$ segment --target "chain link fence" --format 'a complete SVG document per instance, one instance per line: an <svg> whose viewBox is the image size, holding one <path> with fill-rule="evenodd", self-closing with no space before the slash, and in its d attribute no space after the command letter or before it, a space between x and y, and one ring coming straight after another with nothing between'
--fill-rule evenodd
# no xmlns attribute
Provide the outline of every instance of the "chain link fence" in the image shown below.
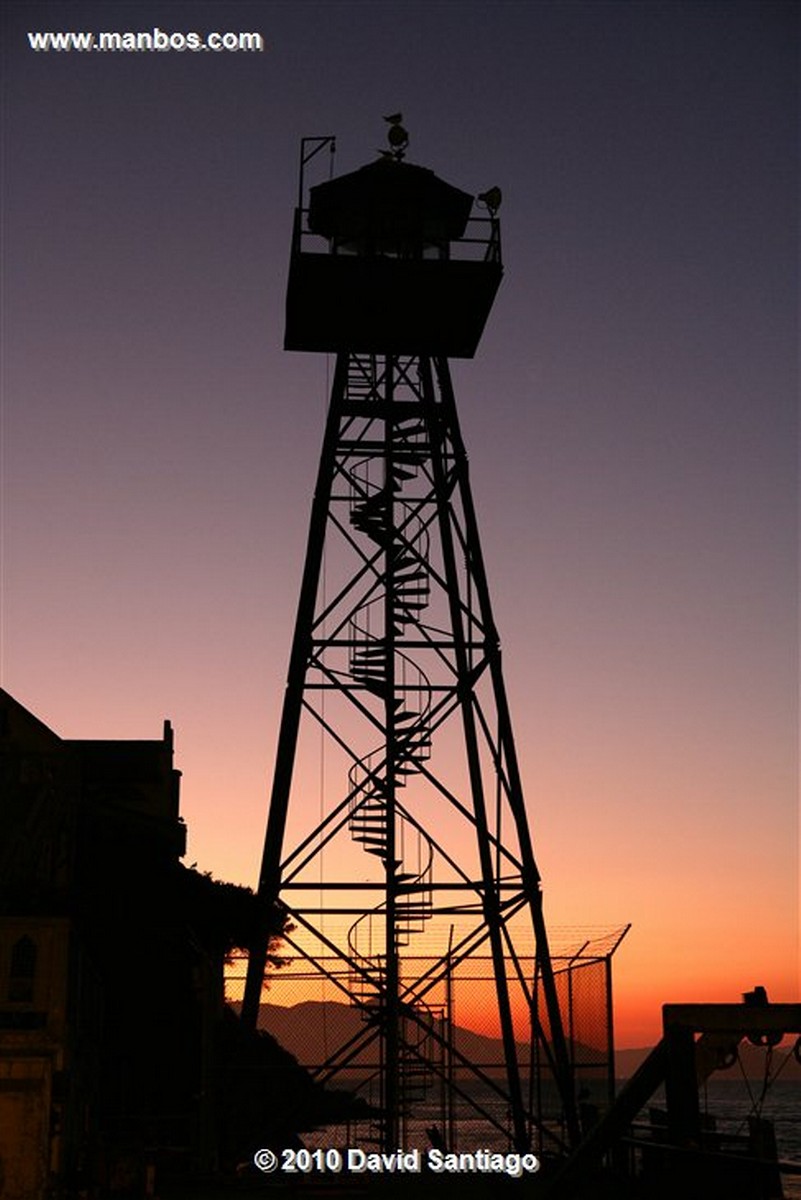
<svg viewBox="0 0 801 1200"><path fill-rule="evenodd" d="M318 942L312 945L294 931L279 952L285 964L269 975L260 1012L259 1028L292 1057L327 1095L330 1103L318 1107L312 1117L296 1121L306 1145L379 1147L386 1137L386 1095L395 1096L395 1119L400 1143L406 1150L434 1145L451 1150L509 1150L513 1144L512 1096L515 1086L498 1026L493 961L485 946L463 956L422 952L403 956L396 1016L397 1055L393 1064L386 1061L386 1002L381 1000L382 973L380 955L373 955L369 972ZM611 958L628 927L583 938L570 945L558 937L551 958L576 1099L582 1123L588 1124L615 1094L611 997ZM519 1085L533 1144L541 1150L556 1149L565 1138L561 1103L537 1029L538 1023L547 1044L550 1034L536 957L529 933L528 946L517 933L514 969L508 964L507 982L512 1008ZM226 976L226 1003L237 1012L243 995L246 958L232 958ZM270 1076L277 1090L286 1089L286 1060ZM427 934L433 952L437 931Z"/></svg>

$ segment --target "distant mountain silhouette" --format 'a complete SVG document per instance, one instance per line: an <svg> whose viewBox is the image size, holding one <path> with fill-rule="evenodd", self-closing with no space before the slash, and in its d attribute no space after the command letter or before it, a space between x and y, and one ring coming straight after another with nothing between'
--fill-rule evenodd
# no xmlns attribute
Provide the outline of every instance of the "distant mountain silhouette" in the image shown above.
<svg viewBox="0 0 801 1200"><path fill-rule="evenodd" d="M323 1062L332 1052L363 1030L366 1023L356 1006L333 1001L305 1001L290 1007L262 1004L260 1027L273 1035L280 1044L303 1064L312 1065ZM489 1037L457 1025L454 1038L456 1049L471 1062L483 1066L496 1063L496 1069L501 1069L503 1062L503 1047L500 1039ZM629 1078L650 1051L650 1047L618 1050L614 1056L617 1080ZM765 1050L745 1042L740 1045L740 1058L748 1078L762 1079L765 1068ZM789 1081L801 1081L801 1066L792 1056L782 1069L780 1078ZM375 1066L377 1059L377 1041L353 1060L353 1066ZM734 1078L741 1074L740 1066L736 1064L727 1071L715 1073L715 1078ZM786 1046L774 1051L774 1072L781 1056L783 1060L787 1052ZM523 1063L528 1059L528 1047L522 1044L519 1048Z"/></svg>
<svg viewBox="0 0 801 1200"><path fill-rule="evenodd" d="M262 1005L260 1027L268 1032L305 1066L323 1062L328 1055L364 1029L365 1021L361 1013L355 1006L333 1001L306 1001L290 1007ZM456 1026L454 1032L454 1047L471 1063L480 1066L490 1074L502 1071L504 1064L503 1045L501 1039L480 1034L464 1027ZM369 1047L353 1060L354 1065L375 1065L378 1058L378 1044L375 1040ZM528 1062L529 1046L520 1043L519 1048L521 1062Z"/></svg>

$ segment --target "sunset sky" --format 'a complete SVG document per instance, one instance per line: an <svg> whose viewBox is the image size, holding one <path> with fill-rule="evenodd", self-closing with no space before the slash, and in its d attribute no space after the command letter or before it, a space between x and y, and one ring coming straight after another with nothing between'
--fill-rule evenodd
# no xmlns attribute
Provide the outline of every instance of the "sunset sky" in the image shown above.
<svg viewBox="0 0 801 1200"><path fill-rule="evenodd" d="M327 358L282 351L284 297L301 136L337 134L336 173L372 162L386 135L382 115L400 110L411 137L408 157L472 194L499 185L505 276L476 358L453 367L549 924L555 927L633 925L614 962L618 1043L642 1046L658 1037L662 1002L733 1000L758 983L778 1002L799 999L797 368L798 306L798 7L792 3L469 0L182 3L10 3L4 7L1 685L64 738L159 738L165 716L174 723L191 862L225 880L256 884L277 728L327 397ZM153 30L260 32L262 53L34 53L28 30Z"/></svg>

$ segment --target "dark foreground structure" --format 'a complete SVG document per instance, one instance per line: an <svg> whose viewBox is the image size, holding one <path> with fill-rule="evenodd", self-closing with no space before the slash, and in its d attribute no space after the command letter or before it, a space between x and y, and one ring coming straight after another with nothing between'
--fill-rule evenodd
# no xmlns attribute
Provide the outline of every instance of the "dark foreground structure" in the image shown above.
<svg viewBox="0 0 801 1200"><path fill-rule="evenodd" d="M340 1115L344 1098L328 1097L268 1035L248 1036L224 1001L224 964L231 947L247 945L254 931L254 898L249 889L216 881L180 864L187 836L179 811L179 773L173 766L173 729L165 722L162 739L150 741L80 741L63 739L0 689L0 1196L5 1200L153 1196L172 1180L195 1181L231 1172L265 1137L290 1146L304 1129Z"/></svg>

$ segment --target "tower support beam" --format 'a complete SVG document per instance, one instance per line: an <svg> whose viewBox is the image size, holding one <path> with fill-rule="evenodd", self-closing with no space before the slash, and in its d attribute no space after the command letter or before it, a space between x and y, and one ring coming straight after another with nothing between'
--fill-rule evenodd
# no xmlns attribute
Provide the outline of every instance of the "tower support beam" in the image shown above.
<svg viewBox="0 0 801 1200"><path fill-rule="evenodd" d="M260 912L260 928L250 948L247 977L241 1013L242 1022L252 1030L257 1027L266 964L271 910L278 898L281 874L280 867L307 670L313 642L312 630L318 594L339 433L335 414L345 390L347 356L339 355L333 381L332 402L326 427L312 506L309 533L280 727L270 804L257 895Z"/></svg>

